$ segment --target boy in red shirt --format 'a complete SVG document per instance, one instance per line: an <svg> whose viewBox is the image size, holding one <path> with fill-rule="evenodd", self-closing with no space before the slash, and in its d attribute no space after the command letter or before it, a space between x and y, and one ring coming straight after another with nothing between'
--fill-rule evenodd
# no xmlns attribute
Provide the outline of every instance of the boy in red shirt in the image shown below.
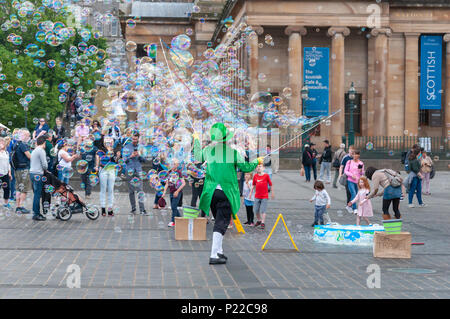
<svg viewBox="0 0 450 319"><path fill-rule="evenodd" d="M268 186L271 185L271 197L273 201L274 195L272 183L269 175L264 173L264 165L258 165L256 169L257 173L253 179L253 186L252 193L254 189L255 191L254 212L256 213L257 221L254 227L261 226L261 230L265 228L265 220L267 207L268 197ZM262 213L262 219L260 218Z"/></svg>

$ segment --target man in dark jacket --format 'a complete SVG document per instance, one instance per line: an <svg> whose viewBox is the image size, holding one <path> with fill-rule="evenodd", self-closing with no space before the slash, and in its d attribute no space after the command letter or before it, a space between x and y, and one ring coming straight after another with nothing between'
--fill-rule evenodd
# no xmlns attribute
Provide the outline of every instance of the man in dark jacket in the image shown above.
<svg viewBox="0 0 450 319"><path fill-rule="evenodd" d="M313 165L313 156L312 151L309 145L310 144L305 144L305 146L304 150L302 154L302 164L305 171L306 182L310 182L311 178L311 169Z"/></svg>
<svg viewBox="0 0 450 319"><path fill-rule="evenodd" d="M314 180L317 180L317 161L318 153L316 149L315 150L315 145L314 143L310 143L311 152L313 159L312 169L313 171Z"/></svg>
<svg viewBox="0 0 450 319"><path fill-rule="evenodd" d="M322 154L320 158L320 165L321 163L320 171L319 180L324 181L324 173L326 173L327 178L325 182L325 183L330 184L331 182L331 164L332 156L331 145L330 145L328 140L324 140L324 149Z"/></svg>

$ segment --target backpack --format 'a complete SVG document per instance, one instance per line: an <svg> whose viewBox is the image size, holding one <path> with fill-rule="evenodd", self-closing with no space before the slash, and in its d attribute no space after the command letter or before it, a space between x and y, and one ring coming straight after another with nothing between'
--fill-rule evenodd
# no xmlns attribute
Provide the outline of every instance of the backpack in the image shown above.
<svg viewBox="0 0 450 319"><path fill-rule="evenodd" d="M403 179L399 173L390 169L386 169L384 170L383 170L388 179L390 186L394 187L398 187L402 185L403 181Z"/></svg>
<svg viewBox="0 0 450 319"><path fill-rule="evenodd" d="M17 152L19 146L21 142L19 141L14 145L12 150L11 153L11 166L15 169L24 167L27 165L19 163L19 160Z"/></svg>

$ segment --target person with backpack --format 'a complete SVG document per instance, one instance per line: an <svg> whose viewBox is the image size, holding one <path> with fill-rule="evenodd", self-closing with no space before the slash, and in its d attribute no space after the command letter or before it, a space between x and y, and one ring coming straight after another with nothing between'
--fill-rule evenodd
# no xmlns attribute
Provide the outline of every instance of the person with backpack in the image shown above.
<svg viewBox="0 0 450 319"><path fill-rule="evenodd" d="M310 182L311 178L311 171L313 164L313 154L312 152L309 144L305 144L305 146L304 150L302 154L302 163L305 173L306 182Z"/></svg>
<svg viewBox="0 0 450 319"><path fill-rule="evenodd" d="M383 218L385 220L391 219L391 216L389 212L389 208L392 202L395 218L399 219L401 218L401 214L399 210L400 199L402 195L402 179L400 173L393 170L387 169L377 169L373 167L368 167L365 172L365 176L372 181L373 185L371 192L367 195L367 199L375 198L373 197L378 196L383 196L382 204ZM379 192L379 188L383 189Z"/></svg>
<svg viewBox="0 0 450 319"><path fill-rule="evenodd" d="M29 175L31 153L30 152L30 148L27 144L30 139L30 132L26 129L22 129L21 132L20 139L13 149L12 154L12 163L15 170L16 188L16 213L29 214L30 212L29 210L23 207L27 194L31 189L31 181Z"/></svg>
<svg viewBox="0 0 450 319"><path fill-rule="evenodd" d="M410 172L409 161L409 159L411 152L420 152L420 147L418 144L414 144L410 150L404 154L402 154L402 164L404 164L405 170L408 174Z"/></svg>

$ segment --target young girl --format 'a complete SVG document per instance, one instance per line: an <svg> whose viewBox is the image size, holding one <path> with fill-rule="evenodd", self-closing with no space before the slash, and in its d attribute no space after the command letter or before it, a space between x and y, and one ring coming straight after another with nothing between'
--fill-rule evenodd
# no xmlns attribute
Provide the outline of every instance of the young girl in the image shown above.
<svg viewBox="0 0 450 319"><path fill-rule="evenodd" d="M252 186L253 174L254 173L245 173L245 180L243 185L243 189L244 203L246 208L247 216L247 222L243 223L246 225L254 226L254 217L253 208L254 200L254 196L251 196L253 188Z"/></svg>
<svg viewBox="0 0 450 319"><path fill-rule="evenodd" d="M319 225L320 221L320 225L324 225L323 216L325 214L326 210L330 208L331 201L330 197L325 189L323 182L319 181L314 182L315 195L310 199L310 203L311 202L315 200L315 212L314 223L310 226L314 227L315 225Z"/></svg>
<svg viewBox="0 0 450 319"><path fill-rule="evenodd" d="M350 206L358 201L357 218L356 223L359 227L361 217L366 221L369 226L370 222L368 218L373 216L372 205L370 199L367 199L367 196L370 192L370 186L368 180L365 176L361 176L358 181L358 192L353 200L348 203L348 206Z"/></svg>

